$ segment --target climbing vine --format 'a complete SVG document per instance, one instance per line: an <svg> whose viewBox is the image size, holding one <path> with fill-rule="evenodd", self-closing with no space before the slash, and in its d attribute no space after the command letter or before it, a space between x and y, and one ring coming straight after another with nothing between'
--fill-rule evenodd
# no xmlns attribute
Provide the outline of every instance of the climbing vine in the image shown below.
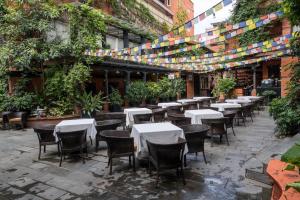
<svg viewBox="0 0 300 200"><path fill-rule="evenodd" d="M266 14L280 10L280 5L275 1L270 1L271 3L270 5L262 6L264 4L265 0L239 0L236 5L233 11L233 14L230 20L233 24L250 19L256 18ZM256 42L263 41L269 38L271 34L263 27L261 27L254 30L249 31L245 33L238 37L238 40L241 46L245 46Z"/></svg>
<svg viewBox="0 0 300 200"><path fill-rule="evenodd" d="M50 106L54 113L61 114L66 114L72 111L72 106L75 102L76 96L84 91L84 83L90 78L90 71L89 64L99 60L99 58L88 58L84 55L85 49L94 49L99 48L102 40L101 33L105 31L106 27L105 22L105 17L101 11L94 9L87 4L58 4L53 0L32 0L14 1L2 0L0 3L0 73L1 78L0 89L1 95L6 99L10 98L7 92L7 77L14 71L21 73L22 77L41 76L46 75L42 80L47 80L43 92L33 91L26 91L26 95L35 95L35 99L39 99L39 103L45 105ZM23 95L14 94L15 102L21 102ZM55 70L59 71L59 76L55 73L46 73ZM0 101L0 108L5 109L10 109L4 106ZM27 102L30 103L34 105L34 102ZM13 109L22 109L22 107Z"/></svg>

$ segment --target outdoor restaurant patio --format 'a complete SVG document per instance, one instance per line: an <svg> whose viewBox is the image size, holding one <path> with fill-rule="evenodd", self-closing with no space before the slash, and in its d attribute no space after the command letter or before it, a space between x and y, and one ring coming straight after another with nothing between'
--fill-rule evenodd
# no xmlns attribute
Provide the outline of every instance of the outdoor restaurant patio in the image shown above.
<svg viewBox="0 0 300 200"><path fill-rule="evenodd" d="M169 170L163 174L159 182L159 187L156 187L156 175L154 171L151 177L148 171L148 163L136 163L136 173L129 167L128 158L114 159L112 175L109 174L107 148L105 142L100 142L99 151L95 153L95 140L92 146L88 140L88 157L84 165L79 157L68 158L62 162L62 167L59 167L59 157L56 145L47 145L46 153L41 153L41 159L38 159L39 147L38 137L32 129L2 131L0 137L0 148L1 156L0 163L1 173L0 177L1 185L1 199L132 199L252 199L269 198L271 191L270 186L245 178L245 168L263 173L263 163L267 163L272 158L277 158L290 147L299 136L282 140L274 137L274 122L266 111L255 112L253 123L249 117L246 121L246 125L234 126L236 136L233 135L232 130L228 130L229 147L224 140L221 144L216 140L212 146L209 138L205 139L205 150L207 165L204 161L202 155L188 154L187 159L187 166L184 170L186 184L182 183L181 179L176 179L176 172ZM122 125L117 128L122 130Z"/></svg>
<svg viewBox="0 0 300 200"><path fill-rule="evenodd" d="M300 1L288 0L115 0L0 0L0 200L124 200L172 199L179 200L300 200L300 14Z"/></svg>

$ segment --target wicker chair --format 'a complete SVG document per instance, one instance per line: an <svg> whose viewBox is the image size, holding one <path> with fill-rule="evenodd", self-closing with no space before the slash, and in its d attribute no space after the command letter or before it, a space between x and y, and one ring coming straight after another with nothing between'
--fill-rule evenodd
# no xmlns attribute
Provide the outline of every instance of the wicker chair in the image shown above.
<svg viewBox="0 0 300 200"><path fill-rule="evenodd" d="M11 112L7 111L5 112L1 112L0 115L0 120L1 128L4 129L8 128L9 126L8 121L9 123L8 119L9 120L8 116L9 116Z"/></svg>
<svg viewBox="0 0 300 200"><path fill-rule="evenodd" d="M168 118L171 122L173 124L177 126L179 126L190 125L191 123L191 118L188 118L183 115L185 114L175 114L173 113L169 114L168 112Z"/></svg>
<svg viewBox="0 0 300 200"><path fill-rule="evenodd" d="M153 118L154 122L156 123L160 122L164 122L165 120L166 110L161 108L159 109L152 110Z"/></svg>
<svg viewBox="0 0 300 200"><path fill-rule="evenodd" d="M250 118L253 123L253 115L252 117L253 111L253 105L255 104L250 103L248 104L246 104L242 106L242 111L243 115L247 121L247 117L251 117Z"/></svg>
<svg viewBox="0 0 300 200"><path fill-rule="evenodd" d="M127 157L128 155L129 159L129 164L131 167L131 158L132 156L133 164L133 169L135 172L135 158L134 139L128 135L130 135L131 134L127 131L118 131L106 130L102 132L101 131L101 136L104 138L107 143L108 147L108 158L109 156L108 164L110 167L110 176L112 173L113 158Z"/></svg>
<svg viewBox="0 0 300 200"><path fill-rule="evenodd" d="M45 125L43 126L38 128L34 128L34 132L37 134L39 142L39 153L38 158L40 161L41 153L42 146L44 146L44 153L46 153L46 146L49 145L57 145L58 149L58 153L59 151L59 144L56 140L56 139L53 134L55 127L55 125Z"/></svg>
<svg viewBox="0 0 300 200"><path fill-rule="evenodd" d="M137 114L133 115L134 121L135 124L139 124L150 123L152 122L152 113L148 113L146 114Z"/></svg>
<svg viewBox="0 0 300 200"><path fill-rule="evenodd" d="M173 106L167 107L167 111L168 115L170 113L182 113L182 106L181 105L179 106Z"/></svg>
<svg viewBox="0 0 300 200"><path fill-rule="evenodd" d="M165 170L176 169L177 175L178 178L179 176L179 169L180 169L182 176L183 183L185 184L185 181L183 169L183 158L184 150L186 142L183 138L179 138L178 143L170 144L159 144L151 143L151 142L147 140L147 144L149 153L149 161L148 159L149 167L149 172L151 176L151 162L157 171L156 186L157 187L158 187L160 174L162 170Z"/></svg>
<svg viewBox="0 0 300 200"><path fill-rule="evenodd" d="M101 136L101 131L108 130L116 130L118 126L119 127L122 123L122 120L114 119L111 120L97 121L96 129L97 131L96 140L96 144L95 148L96 152L98 152L99 144L100 141L104 141L104 140Z"/></svg>
<svg viewBox="0 0 300 200"><path fill-rule="evenodd" d="M106 113L100 112L96 112L95 119L97 121L111 120L114 119L121 120L122 122L122 124L121 124L123 128L124 131L126 127L126 114L125 114L122 112L110 112Z"/></svg>
<svg viewBox="0 0 300 200"><path fill-rule="evenodd" d="M26 125L27 115L26 117L26 112L10 112L12 113L8 114L8 122L10 127L17 127L15 126L20 125L21 129L24 129Z"/></svg>
<svg viewBox="0 0 300 200"><path fill-rule="evenodd" d="M226 117L226 129L229 130L227 129L231 128L234 135L235 137L234 124L234 120L237 113L236 111L224 111L223 114L224 117Z"/></svg>
<svg viewBox="0 0 300 200"><path fill-rule="evenodd" d="M152 110L155 109L157 109L162 108L157 105L155 105L147 104L145 107Z"/></svg>
<svg viewBox="0 0 300 200"><path fill-rule="evenodd" d="M209 134L211 137L211 147L213 144L213 137L215 136L219 136L220 138L220 143L222 140L223 135L225 135L227 143L228 147L229 146L228 135L227 136L226 122L226 118L222 117L224 118L208 119L202 119L202 123L210 126L210 129Z"/></svg>
<svg viewBox="0 0 300 200"><path fill-rule="evenodd" d="M227 108L226 107L225 112L230 111L235 111L236 113L235 118L233 118L237 121L237 125L241 124L240 123L240 121L241 119L244 124L245 127L246 125L246 120L244 116L242 107L238 108Z"/></svg>
<svg viewBox="0 0 300 200"><path fill-rule="evenodd" d="M189 107L190 107L188 103L186 103L182 105L182 109L183 113L184 111L189 109Z"/></svg>
<svg viewBox="0 0 300 200"><path fill-rule="evenodd" d="M201 106L205 106L204 107L208 106L209 108L211 100L209 99L204 99L202 100L201 101Z"/></svg>
<svg viewBox="0 0 300 200"><path fill-rule="evenodd" d="M83 163L85 163L85 157L83 154L84 150L86 153L86 157L88 156L87 153L87 143L86 138L87 130L79 130L81 131L63 132L58 132L56 133L59 141L60 155L60 161L59 165L61 168L62 161L64 157L65 160L65 155L75 152L77 152L79 151L82 158Z"/></svg>
<svg viewBox="0 0 300 200"><path fill-rule="evenodd" d="M197 102L190 102L192 103L188 103L188 109L186 110L198 110L198 106Z"/></svg>
<svg viewBox="0 0 300 200"><path fill-rule="evenodd" d="M195 153L197 157L197 154L198 152L202 152L205 163L207 164L207 162L204 150L204 141L207 135L207 133L209 129L210 128L206 125L193 124L193 125L180 126L183 129L187 143L188 149L188 153ZM186 167L186 155L184 155L184 164Z"/></svg>

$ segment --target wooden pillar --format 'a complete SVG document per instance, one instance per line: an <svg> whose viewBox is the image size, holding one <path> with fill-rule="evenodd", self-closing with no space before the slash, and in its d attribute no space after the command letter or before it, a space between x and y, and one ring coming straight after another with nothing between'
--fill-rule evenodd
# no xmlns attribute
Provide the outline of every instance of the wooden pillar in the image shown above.
<svg viewBox="0 0 300 200"><path fill-rule="evenodd" d="M143 72L143 81L146 82L147 80L147 72Z"/></svg>
<svg viewBox="0 0 300 200"><path fill-rule="evenodd" d="M109 95L109 91L107 90L109 90L108 85L108 70L105 70L105 85L106 95L108 96Z"/></svg>
<svg viewBox="0 0 300 200"><path fill-rule="evenodd" d="M131 76L131 71L126 71L127 75L126 73L126 84L125 89L126 87L126 93L129 87L130 81L131 83L130 77L131 79L130 74Z"/></svg>
<svg viewBox="0 0 300 200"><path fill-rule="evenodd" d="M251 93L252 96L256 96L256 68L257 66L256 65L252 67L253 73L253 89Z"/></svg>
<svg viewBox="0 0 300 200"><path fill-rule="evenodd" d="M128 31L127 30L123 30L123 38L124 48L128 48L129 46L129 40Z"/></svg>

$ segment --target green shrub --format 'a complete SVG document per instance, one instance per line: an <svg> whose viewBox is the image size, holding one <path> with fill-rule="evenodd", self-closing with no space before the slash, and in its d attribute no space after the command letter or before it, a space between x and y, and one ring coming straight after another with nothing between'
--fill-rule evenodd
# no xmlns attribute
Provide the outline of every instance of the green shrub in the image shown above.
<svg viewBox="0 0 300 200"><path fill-rule="evenodd" d="M293 145L290 149L281 156L281 161L282 161L296 165L299 167L300 167L300 141L299 141Z"/></svg>
<svg viewBox="0 0 300 200"><path fill-rule="evenodd" d="M37 96L35 94L26 92L22 95L18 96L20 95L5 96L2 105L2 109L6 111L31 111L36 108L36 100Z"/></svg>
<svg viewBox="0 0 300 200"><path fill-rule="evenodd" d="M147 82L146 85L148 91L147 98L148 100L152 101L156 101L157 99L160 95L162 91L162 88L161 88L159 83L155 82Z"/></svg>
<svg viewBox="0 0 300 200"><path fill-rule="evenodd" d="M113 88L111 94L109 96L109 101L111 105L117 105L121 106L123 104L123 100L121 95L120 94L119 90Z"/></svg>
<svg viewBox="0 0 300 200"><path fill-rule="evenodd" d="M96 95L93 96L92 92L89 93L85 92L84 92L82 96L78 98L78 104L81 106L83 114L92 117L92 113L95 111L99 111L102 110L103 102L104 100L102 96L102 93L100 92Z"/></svg>
<svg viewBox="0 0 300 200"><path fill-rule="evenodd" d="M186 90L186 85L184 80L180 78L168 79L168 77L165 77L158 82L160 83L158 83L161 89L161 93L160 93L159 97L164 98L173 98L177 96L177 94L181 94L185 92Z"/></svg>
<svg viewBox="0 0 300 200"><path fill-rule="evenodd" d="M222 92L225 96L226 97L230 97L232 94L232 92L236 84L235 80L232 78L221 78L217 79L215 87L213 89L213 93L215 97L219 97Z"/></svg>
<svg viewBox="0 0 300 200"><path fill-rule="evenodd" d="M143 100L145 100L148 93L148 89L143 81L137 81L130 83L129 87L126 93L126 97L130 103L132 103L137 104L142 103Z"/></svg>
<svg viewBox="0 0 300 200"><path fill-rule="evenodd" d="M270 104L269 112L272 115L276 122L280 137L281 136L285 136L292 135L296 134L299 130L300 122L300 106L294 108L290 106L288 98L275 98Z"/></svg>

